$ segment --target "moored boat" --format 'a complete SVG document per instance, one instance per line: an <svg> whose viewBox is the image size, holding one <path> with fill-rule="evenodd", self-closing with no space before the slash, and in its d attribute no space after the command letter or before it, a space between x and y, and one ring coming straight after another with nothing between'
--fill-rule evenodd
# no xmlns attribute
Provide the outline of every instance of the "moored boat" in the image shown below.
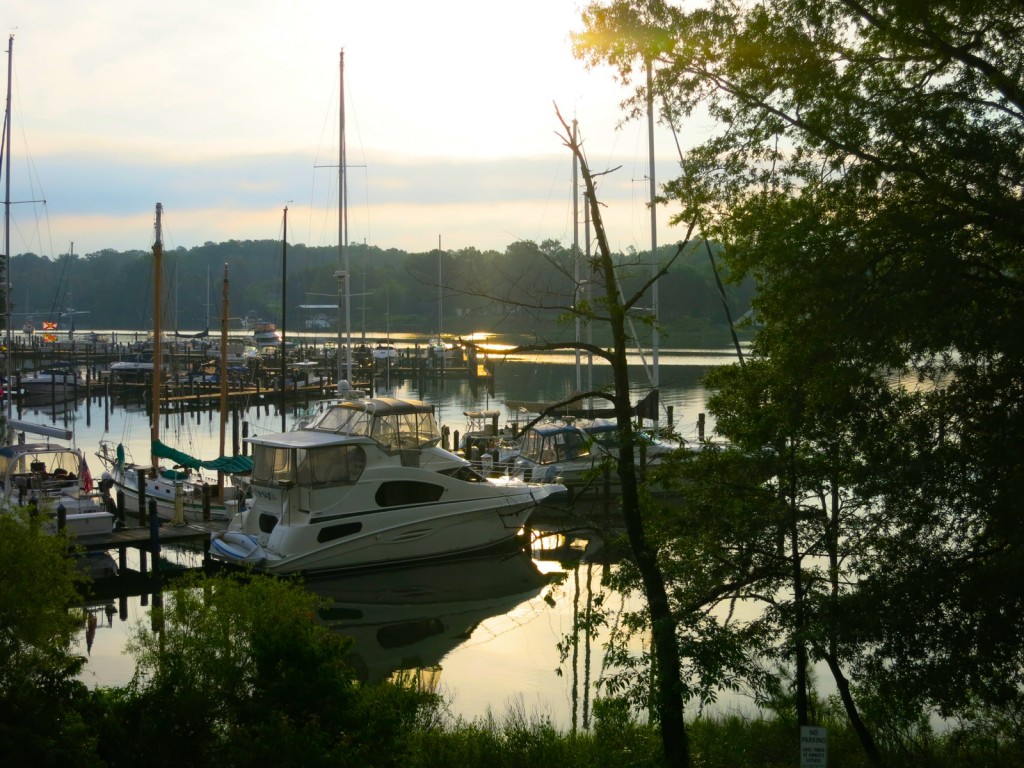
<svg viewBox="0 0 1024 768"><path fill-rule="evenodd" d="M113 526L114 516L107 509L99 495L94 492L93 482L86 459L79 449L54 443L38 444L13 442L0 448L0 513L8 513L19 507L26 507L49 518L49 524L54 530L61 518L67 532L79 536L109 532ZM9 427L17 431L28 431L54 436L60 431L60 437L69 438L70 432L11 420Z"/></svg>
<svg viewBox="0 0 1024 768"><path fill-rule="evenodd" d="M566 489L562 486L483 477L464 459L438 446L441 436L432 407L420 401L385 398L360 398L335 401L303 429L248 439L253 449L252 500L232 521L226 534L214 534L209 554L218 559L274 573L340 570L373 565L422 561L486 549L515 539L537 504Z"/></svg>
<svg viewBox="0 0 1024 768"><path fill-rule="evenodd" d="M27 395L52 395L61 399L73 398L85 393L85 383L80 374L71 368L59 368L53 367L39 370L19 378L19 386Z"/></svg>

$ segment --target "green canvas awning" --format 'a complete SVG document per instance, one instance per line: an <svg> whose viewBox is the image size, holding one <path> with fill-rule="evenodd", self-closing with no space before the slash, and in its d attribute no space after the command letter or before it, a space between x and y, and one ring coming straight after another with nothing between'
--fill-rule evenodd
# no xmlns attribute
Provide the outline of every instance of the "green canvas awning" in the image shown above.
<svg viewBox="0 0 1024 768"><path fill-rule="evenodd" d="M251 457L241 456L228 457L224 456L208 461L203 461L168 446L157 440L152 442L152 454L157 457L167 459L178 465L194 469L204 469L222 472L226 474L241 474L250 473L253 468L253 462Z"/></svg>

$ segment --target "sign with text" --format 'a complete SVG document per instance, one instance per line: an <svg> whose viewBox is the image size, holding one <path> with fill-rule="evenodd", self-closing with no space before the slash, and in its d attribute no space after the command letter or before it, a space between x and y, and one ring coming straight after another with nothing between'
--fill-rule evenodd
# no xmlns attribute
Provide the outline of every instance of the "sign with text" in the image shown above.
<svg viewBox="0 0 1024 768"><path fill-rule="evenodd" d="M825 728L813 726L800 726L800 768L827 768L827 736Z"/></svg>

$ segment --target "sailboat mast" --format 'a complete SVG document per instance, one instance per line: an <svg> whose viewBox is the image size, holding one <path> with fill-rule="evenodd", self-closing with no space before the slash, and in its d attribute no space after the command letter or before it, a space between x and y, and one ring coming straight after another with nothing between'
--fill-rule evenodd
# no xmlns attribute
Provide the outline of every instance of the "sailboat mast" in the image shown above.
<svg viewBox="0 0 1024 768"><path fill-rule="evenodd" d="M285 405L286 389L286 373L287 369L286 362L286 296L287 274L287 215L288 209L286 205L283 216L282 263L282 302L280 366L280 396L281 432L286 431L286 409Z"/></svg>
<svg viewBox="0 0 1024 768"><path fill-rule="evenodd" d="M649 58L646 71L649 157L649 181L651 244L651 276L656 278L659 268L657 253L657 215L654 146L653 66ZM652 326L652 363L653 371L651 383L654 389L659 388L659 333L658 328L659 306L658 282L655 278L651 288L653 321ZM657 411L654 420L654 427L658 425Z"/></svg>
<svg viewBox="0 0 1024 768"><path fill-rule="evenodd" d="M580 316L578 311L580 286L579 220L578 193L579 189L578 172L578 159L574 153L573 159L572 176L573 232L573 244L574 292L573 301L576 349L575 347L576 386L577 393L582 391L581 369L580 330ZM573 145L577 146L577 122L574 118L572 125L572 137Z"/></svg>
<svg viewBox="0 0 1024 768"><path fill-rule="evenodd" d="M349 263L348 244L347 189L347 159L345 133L344 58L344 48L340 52L339 120L339 233L340 269L345 276L344 282L345 314L345 380L352 383L352 373L350 290L350 282L348 278L351 274ZM339 324L338 354L340 369L341 339L341 329Z"/></svg>
<svg viewBox="0 0 1024 768"><path fill-rule="evenodd" d="M160 417L160 404L162 369L161 326L161 286L163 249L162 244L162 203L156 203L155 241L153 246L154 262L154 360L153 364L151 400L151 451L159 441ZM153 471L156 474L158 467L158 459L155 453L151 456Z"/></svg>
<svg viewBox="0 0 1024 768"><path fill-rule="evenodd" d="M227 364L228 342L228 301L229 291L228 266L225 262L222 294L220 349L220 411L219 442L220 456L226 456L226 429L228 410L228 387ZM218 479L218 499L223 503L224 497L224 473L219 471L217 475Z"/></svg>
<svg viewBox="0 0 1024 768"><path fill-rule="evenodd" d="M8 351L6 355L6 413L8 425L11 419L13 396L11 389L12 385L11 350L11 288L10 271L11 267L10 244L10 165L11 143L11 110L13 43L14 38L13 34L9 37L8 60L8 71L3 143L5 156L3 159L5 178L4 227L4 251L5 291L4 297L6 346Z"/></svg>

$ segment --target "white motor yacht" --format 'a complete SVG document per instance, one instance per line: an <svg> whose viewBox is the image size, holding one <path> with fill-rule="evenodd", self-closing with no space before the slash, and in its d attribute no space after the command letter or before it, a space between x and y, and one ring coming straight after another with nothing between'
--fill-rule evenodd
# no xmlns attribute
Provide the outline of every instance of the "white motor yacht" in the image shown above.
<svg viewBox="0 0 1024 768"><path fill-rule="evenodd" d="M253 449L252 498L247 508L234 517L227 531L213 534L210 555L221 560L275 573L340 570L363 566L420 561L487 549L515 538L536 506L558 492L565 492L565 486L522 482L511 478L487 479L473 469L468 461L438 446L441 437L432 406L419 401L387 398L361 398L335 401L303 429L247 439Z"/></svg>

